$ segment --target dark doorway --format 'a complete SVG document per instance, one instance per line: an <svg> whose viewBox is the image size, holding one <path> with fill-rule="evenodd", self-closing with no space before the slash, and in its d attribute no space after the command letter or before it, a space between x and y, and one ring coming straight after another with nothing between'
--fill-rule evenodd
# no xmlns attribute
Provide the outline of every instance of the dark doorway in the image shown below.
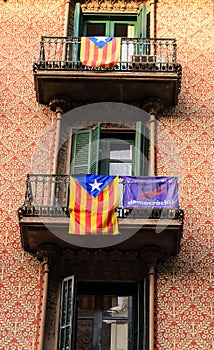
<svg viewBox="0 0 214 350"><path fill-rule="evenodd" d="M142 281L131 283L122 283L102 282L97 283L79 282L76 285L74 276L63 279L61 302L60 322L59 343L58 350L142 350L148 350L148 281L146 278Z"/></svg>

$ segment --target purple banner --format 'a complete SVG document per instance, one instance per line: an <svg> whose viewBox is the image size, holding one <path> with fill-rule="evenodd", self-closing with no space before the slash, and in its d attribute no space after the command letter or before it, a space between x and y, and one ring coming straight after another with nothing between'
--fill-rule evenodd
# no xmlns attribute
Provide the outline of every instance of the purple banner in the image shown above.
<svg viewBox="0 0 214 350"><path fill-rule="evenodd" d="M177 177L165 177L156 176L158 177L130 176L123 176L124 188L123 203L125 208L179 208L178 193L178 182Z"/></svg>

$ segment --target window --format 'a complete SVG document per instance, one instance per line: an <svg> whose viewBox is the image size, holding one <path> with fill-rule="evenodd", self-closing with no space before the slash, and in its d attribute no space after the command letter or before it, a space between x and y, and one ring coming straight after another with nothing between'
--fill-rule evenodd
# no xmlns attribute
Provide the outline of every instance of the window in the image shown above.
<svg viewBox="0 0 214 350"><path fill-rule="evenodd" d="M134 14L122 14L118 15L112 14L99 14L99 12L88 14L82 14L80 3L76 3L74 15L73 35L74 37L83 36L106 36L129 37L141 37L145 38L145 37L149 36L149 25L150 27L149 18L149 13L145 4L144 3L138 13Z"/></svg>
<svg viewBox="0 0 214 350"><path fill-rule="evenodd" d="M94 350L147 350L148 326L148 285L146 277L143 281L135 283L88 283L84 282L76 283L74 276L63 279L62 286L59 334L58 350L83 350L87 349Z"/></svg>
<svg viewBox="0 0 214 350"><path fill-rule="evenodd" d="M149 13L145 4L144 3L138 13L134 14L122 14L118 15L112 14L98 14L100 13L84 14L82 13L80 3L76 3L74 15L73 32L73 37L90 36L100 36L130 38L144 38L149 37L150 25L150 18ZM133 42L127 42L122 42L121 61L126 61L134 54L146 54L146 48L145 43L141 48L141 45L133 44ZM76 61L79 54L78 50L76 48L73 53L73 60Z"/></svg>
<svg viewBox="0 0 214 350"><path fill-rule="evenodd" d="M90 129L86 129L80 130L74 133L72 151L71 174L88 174L119 175L148 175L148 147L149 143L148 136L148 129L140 122L136 122L136 130L121 130L117 129L113 130L106 129L102 129L100 124Z"/></svg>
<svg viewBox="0 0 214 350"><path fill-rule="evenodd" d="M112 139L110 138L108 139L101 140L101 145L102 149L101 150L102 154L106 154L105 160L101 161L102 167L101 173L106 173L110 175L125 175L129 176L132 175L132 164L133 144L133 140L128 140L126 141L118 139ZM102 141L104 141L103 143L102 145Z"/></svg>
<svg viewBox="0 0 214 350"><path fill-rule="evenodd" d="M95 18L84 21L83 34L85 36L103 36L124 37L134 37L134 33L136 24L136 22L135 18L130 17L130 18L123 19L123 16L116 20L112 15L111 19L104 17L100 17L103 19L99 19L99 16L93 17Z"/></svg>
<svg viewBox="0 0 214 350"><path fill-rule="evenodd" d="M112 295L108 295L102 294L96 291L92 295L84 294L77 294L77 329L76 348L79 349L90 348L93 343L93 349L101 349L101 344L103 349L103 350L118 349L128 350L128 343L132 337L132 321L131 312L132 296Z"/></svg>

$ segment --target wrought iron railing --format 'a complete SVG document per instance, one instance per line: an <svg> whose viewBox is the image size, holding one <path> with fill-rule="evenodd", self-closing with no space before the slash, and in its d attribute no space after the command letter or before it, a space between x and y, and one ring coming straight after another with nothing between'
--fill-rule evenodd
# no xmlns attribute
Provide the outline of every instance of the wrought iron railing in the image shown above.
<svg viewBox="0 0 214 350"><path fill-rule="evenodd" d="M120 57L118 64L111 68L87 67L81 64L80 58L81 38L79 37L48 37L44 36L41 38L40 49L40 53L38 61L34 63L34 74L39 70L50 70L54 71L58 70L67 71L103 71L107 70L114 71L146 71L176 72L181 76L181 67L177 62L176 39L154 38L121 38Z"/></svg>
<svg viewBox="0 0 214 350"><path fill-rule="evenodd" d="M69 191L70 175L64 175L36 174L31 174L27 176L25 197L23 205L18 208L18 215L20 220L24 217L29 217L33 216L42 217L69 217ZM123 183L121 178L119 183L120 189L120 203L117 212L118 218L132 218L173 219L178 220L183 223L183 211L180 209L154 208L129 209L123 206Z"/></svg>

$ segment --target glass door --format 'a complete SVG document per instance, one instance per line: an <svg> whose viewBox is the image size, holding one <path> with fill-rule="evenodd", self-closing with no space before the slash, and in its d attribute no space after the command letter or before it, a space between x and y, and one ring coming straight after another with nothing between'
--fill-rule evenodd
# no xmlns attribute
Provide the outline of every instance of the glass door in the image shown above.
<svg viewBox="0 0 214 350"><path fill-rule="evenodd" d="M129 344L132 336L132 317L131 313L132 307L132 296L96 294L92 295L80 295L77 296L77 329L76 350L129 350L131 349Z"/></svg>

